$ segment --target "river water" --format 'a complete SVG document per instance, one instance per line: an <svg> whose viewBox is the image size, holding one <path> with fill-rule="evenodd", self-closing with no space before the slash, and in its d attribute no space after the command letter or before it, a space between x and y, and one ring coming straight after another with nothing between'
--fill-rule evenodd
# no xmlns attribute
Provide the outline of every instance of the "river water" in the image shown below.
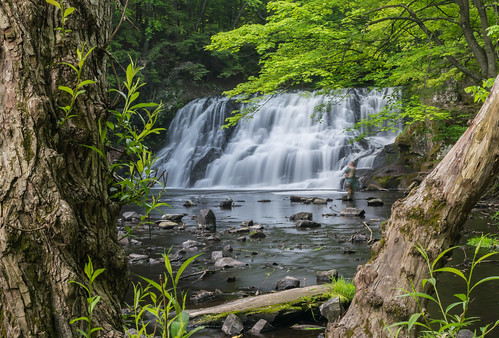
<svg viewBox="0 0 499 338"><path fill-rule="evenodd" d="M195 252L190 252L187 256L202 253L183 274L192 274L214 266L210 252L220 250L229 243L233 248L232 257L249 264L243 268L232 268L206 275L201 279L195 277L182 281L181 288L191 294L200 290L221 290L225 295L241 291L253 292L257 289L263 292L271 291L278 280L290 275L301 280L301 286L316 285L315 271L334 269L347 279L353 278L358 265L366 262L370 256L370 249L366 244L350 242L352 235L359 233L364 234L369 238L370 232L362 222L367 223L376 239L380 238L379 224L389 217L392 203L403 194L396 192L357 192L355 202L344 202L339 199L346 193L338 190L301 190L297 191L279 190L169 190L166 201L172 208L162 208L163 213L184 213L185 230L163 230L155 227L139 229L136 234L141 245L126 246L128 253L144 253L154 257L159 257L170 249L175 253L184 241L191 239L205 243ZM471 315L480 316L486 322L498 319L499 301L499 283L492 283L479 289L472 305ZM212 209L217 219L216 235L222 240L215 241L206 237L213 234L195 234L188 230L198 228L195 218L201 209ZM233 228L239 228L242 221L250 219L264 227L265 239L252 240L246 235L246 242L238 239L245 234L234 234L227 231ZM143 263L130 265L131 273L155 279L164 271L164 264ZM314 221L321 223L321 227L308 230L297 229L290 216L301 211L312 213ZM299 331L283 328L277 331L266 333L261 337L317 337L318 333L314 331ZM334 199L326 205L290 203L290 195L322 197ZM463 241L472 234L473 228L486 232L497 232L497 228L479 219L474 219L469 222ZM365 209L365 218L350 218L333 216L347 206ZM456 278L444 278L446 294L461 293L462 283ZM481 265L480 274L499 275L499 266L495 260ZM199 304L187 303L188 308L211 306L225 301L235 296L221 296L209 302ZM383 207L367 207L367 197L379 197L385 202ZM195 337L225 337L219 330L204 330ZM230 196L236 205L231 209L225 210L218 208L219 203ZM458 250L452 264L462 261L462 250ZM197 203L195 207L187 208L182 206L187 199ZM234 282L226 282L229 276L236 277ZM160 217L160 213L153 215L153 220Z"/></svg>

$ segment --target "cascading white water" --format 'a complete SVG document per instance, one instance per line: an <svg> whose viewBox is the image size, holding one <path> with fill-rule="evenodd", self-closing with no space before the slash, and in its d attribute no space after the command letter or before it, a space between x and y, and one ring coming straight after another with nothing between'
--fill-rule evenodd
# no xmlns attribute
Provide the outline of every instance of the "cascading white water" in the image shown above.
<svg viewBox="0 0 499 338"><path fill-rule="evenodd" d="M168 173L167 187L220 188L339 188L343 170L349 161L356 160L358 168L371 168L375 157L385 144L393 143L396 133L387 133L370 138L369 142L350 142L357 133L344 130L361 119L383 108L393 91L389 89L368 91L364 89L356 89L347 91L341 101L328 96L299 93L286 93L272 97L249 122L240 122L233 130L221 129L225 119L233 109L240 109L234 101L220 97L196 99L180 110L169 128L169 143L160 156L159 166ZM319 122L311 118L316 107L326 107L323 119Z"/></svg>

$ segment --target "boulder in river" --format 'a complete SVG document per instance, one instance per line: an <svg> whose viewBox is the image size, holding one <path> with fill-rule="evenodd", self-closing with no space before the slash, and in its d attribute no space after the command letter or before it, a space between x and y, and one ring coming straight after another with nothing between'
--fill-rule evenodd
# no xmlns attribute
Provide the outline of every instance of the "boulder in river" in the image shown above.
<svg viewBox="0 0 499 338"><path fill-rule="evenodd" d="M322 225L319 223L307 220L299 220L295 223L297 227L302 229L309 228L314 228L319 227Z"/></svg>
<svg viewBox="0 0 499 338"><path fill-rule="evenodd" d="M327 204L327 199L319 198L314 198L312 203L318 205L323 205Z"/></svg>
<svg viewBox="0 0 499 338"><path fill-rule="evenodd" d="M246 227L250 228L249 227L254 225L254 224L253 220L245 220L239 225L242 227Z"/></svg>
<svg viewBox="0 0 499 338"><path fill-rule="evenodd" d="M201 303L211 299L215 298L216 296L215 292L208 291L204 290L200 290L200 291L190 297L190 300L196 303Z"/></svg>
<svg viewBox="0 0 499 338"><path fill-rule="evenodd" d="M260 319L251 329L249 332L250 333L253 335L259 335L264 332L270 331L275 329L268 321L264 319Z"/></svg>
<svg viewBox="0 0 499 338"><path fill-rule="evenodd" d="M196 205L192 200L188 200L182 205L187 208L190 207L196 206Z"/></svg>
<svg viewBox="0 0 499 338"><path fill-rule="evenodd" d="M184 216L184 214L165 214L162 216L162 220L172 221L173 222L177 223L181 223Z"/></svg>
<svg viewBox="0 0 499 338"><path fill-rule="evenodd" d="M313 217L313 214L310 212L299 212L295 214L291 216L290 215L290 220L307 220L312 221Z"/></svg>
<svg viewBox="0 0 499 338"><path fill-rule="evenodd" d="M334 297L330 299L325 303L320 306L320 312L323 317L324 317L331 323L333 322L343 314L345 310L344 310L339 297Z"/></svg>
<svg viewBox="0 0 499 338"><path fill-rule="evenodd" d="M383 201L379 198L370 198L372 199L368 199L367 204L369 206L382 206L384 205Z"/></svg>
<svg viewBox="0 0 499 338"><path fill-rule="evenodd" d="M134 211L130 212L124 212L122 215L124 221L131 222L136 222L140 220L141 216L141 215Z"/></svg>
<svg viewBox="0 0 499 338"><path fill-rule="evenodd" d="M231 209L233 205L233 201L230 197L219 203L220 208L225 209Z"/></svg>
<svg viewBox="0 0 499 338"><path fill-rule="evenodd" d="M264 233L261 231L256 231L252 232L249 236L251 239L262 239L266 237L265 233Z"/></svg>
<svg viewBox="0 0 499 338"><path fill-rule="evenodd" d="M210 209L201 209L197 219L198 226L200 229L204 229L214 231L216 230L216 218L212 210Z"/></svg>
<svg viewBox="0 0 499 338"><path fill-rule="evenodd" d="M277 291L281 291L300 287L300 280L294 277L288 276L287 276L277 281L277 282L274 288Z"/></svg>
<svg viewBox="0 0 499 338"><path fill-rule="evenodd" d="M231 313L227 317L222 327L222 331L228 335L232 337L239 335L243 330L244 328L242 321L235 315Z"/></svg>
<svg viewBox="0 0 499 338"><path fill-rule="evenodd" d="M328 283L334 280L338 279L338 271L334 269L330 269L332 270L324 271L316 271L316 280L318 284L321 283Z"/></svg>
<svg viewBox="0 0 499 338"><path fill-rule="evenodd" d="M345 208L341 211L340 215L346 217L363 217L365 213L365 211L361 209L349 207L346 208Z"/></svg>
<svg viewBox="0 0 499 338"><path fill-rule="evenodd" d="M247 266L248 264L237 260L230 257L222 257L215 262L215 267L218 268L223 268L238 267Z"/></svg>
<svg viewBox="0 0 499 338"><path fill-rule="evenodd" d="M170 221L162 221L158 223L158 226L159 228L169 230L174 228L178 226L178 223Z"/></svg>

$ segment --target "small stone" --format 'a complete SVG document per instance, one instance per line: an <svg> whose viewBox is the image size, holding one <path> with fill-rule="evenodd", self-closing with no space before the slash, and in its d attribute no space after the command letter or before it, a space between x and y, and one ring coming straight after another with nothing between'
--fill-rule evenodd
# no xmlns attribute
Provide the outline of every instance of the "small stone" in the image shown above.
<svg viewBox="0 0 499 338"><path fill-rule="evenodd" d="M183 206L189 208L187 207L192 207L197 205L192 201L190 200L187 200L183 205Z"/></svg>
<svg viewBox="0 0 499 338"><path fill-rule="evenodd" d="M354 201L353 197L352 197L348 195L345 195L341 197L341 200L344 201Z"/></svg>
<svg viewBox="0 0 499 338"><path fill-rule="evenodd" d="M250 330L249 332L254 335L258 335L261 333L273 330L275 329L273 326L264 319L260 319Z"/></svg>
<svg viewBox="0 0 499 338"><path fill-rule="evenodd" d="M217 268L221 268L240 267L247 266L248 264L229 257L225 257L218 259L215 263L215 267Z"/></svg>
<svg viewBox="0 0 499 338"><path fill-rule="evenodd" d="M236 281L236 277L231 275L232 276L228 276L226 279L226 282L231 283L235 282Z"/></svg>
<svg viewBox="0 0 499 338"><path fill-rule="evenodd" d="M338 271L334 269L326 271L316 271L316 279L317 283L328 283L334 280L338 279Z"/></svg>
<svg viewBox="0 0 499 338"><path fill-rule="evenodd" d="M182 243L182 247L187 249L193 247L197 247L206 245L204 243L192 240L189 240Z"/></svg>
<svg viewBox="0 0 499 338"><path fill-rule="evenodd" d="M373 198L375 199L371 199L367 201L367 205L370 206L383 206L384 204L382 200L378 198Z"/></svg>
<svg viewBox="0 0 499 338"><path fill-rule="evenodd" d="M259 224L251 226L248 228L252 231L254 231L263 230L264 228L262 224Z"/></svg>
<svg viewBox="0 0 499 338"><path fill-rule="evenodd" d="M243 330L244 329L242 321L235 315L231 313L226 318L222 327L222 331L231 337L239 335Z"/></svg>
<svg viewBox="0 0 499 338"><path fill-rule="evenodd" d="M300 212L295 214L291 216L290 215L290 220L307 220L312 221L313 217L313 214L309 212Z"/></svg>
<svg viewBox="0 0 499 338"><path fill-rule="evenodd" d="M172 221L173 222L177 223L181 223L184 216L184 214L165 214L162 216L162 220Z"/></svg>
<svg viewBox="0 0 499 338"><path fill-rule="evenodd" d="M141 216L141 215L134 211L132 212L124 212L122 216L124 220L125 221L129 222L132 221L136 221L140 220Z"/></svg>
<svg viewBox="0 0 499 338"><path fill-rule="evenodd" d="M159 223L158 222L158 227L162 229L169 230L174 228L179 225L178 224L174 222L170 221L163 221Z"/></svg>
<svg viewBox="0 0 499 338"><path fill-rule="evenodd" d="M357 243L364 242L368 239L367 238L365 235L361 234L355 234L354 236L353 234L351 241Z"/></svg>
<svg viewBox="0 0 499 338"><path fill-rule="evenodd" d="M254 224L253 220L244 220L241 224L240 226L244 228L248 228L254 225Z"/></svg>
<svg viewBox="0 0 499 338"><path fill-rule="evenodd" d="M315 198L312 203L318 205L322 205L327 204L327 200L325 199L319 198Z"/></svg>
<svg viewBox="0 0 499 338"><path fill-rule="evenodd" d="M298 228L314 228L319 227L322 225L319 223L307 220L300 220L295 223Z"/></svg>
<svg viewBox="0 0 499 338"><path fill-rule="evenodd" d="M297 288L300 286L300 280L294 277L288 276L285 277L277 282L274 288L277 291L281 291L290 289Z"/></svg>
<svg viewBox="0 0 499 338"><path fill-rule="evenodd" d="M230 197L225 200L221 202L220 203L220 208L225 209L231 209L233 205L233 201Z"/></svg>
<svg viewBox="0 0 499 338"><path fill-rule="evenodd" d="M262 239L266 237L265 233L264 233L261 231L254 231L256 232L252 232L249 236L250 238L255 239Z"/></svg>
<svg viewBox="0 0 499 338"><path fill-rule="evenodd" d="M348 207L341 211L340 215L344 217L363 217L365 213L365 211L361 209Z"/></svg>
<svg viewBox="0 0 499 338"><path fill-rule="evenodd" d="M223 257L223 252L221 251L213 251L211 255L211 259L215 261Z"/></svg>
<svg viewBox="0 0 499 338"><path fill-rule="evenodd" d="M200 290L200 291L196 293L196 294L190 297L190 300L196 303L201 303L211 299L215 298L216 294L213 292L208 291L204 290Z"/></svg>
<svg viewBox="0 0 499 338"><path fill-rule="evenodd" d="M200 229L204 229L214 231L216 230L216 218L212 210L210 209L202 209L197 219L198 226Z"/></svg>
<svg viewBox="0 0 499 338"><path fill-rule="evenodd" d="M241 242L245 242L246 241L246 237L244 236L240 237L238 237L237 240Z"/></svg>
<svg viewBox="0 0 499 338"><path fill-rule="evenodd" d="M342 315L344 311L343 307L340 302L340 298L338 297L334 297L330 299L326 302L327 303L322 304L319 309L322 316L324 317L331 323L333 322Z"/></svg>
<svg viewBox="0 0 499 338"><path fill-rule="evenodd" d="M256 202L265 203L270 203L271 201L272 200L264 199L263 200L259 200Z"/></svg>

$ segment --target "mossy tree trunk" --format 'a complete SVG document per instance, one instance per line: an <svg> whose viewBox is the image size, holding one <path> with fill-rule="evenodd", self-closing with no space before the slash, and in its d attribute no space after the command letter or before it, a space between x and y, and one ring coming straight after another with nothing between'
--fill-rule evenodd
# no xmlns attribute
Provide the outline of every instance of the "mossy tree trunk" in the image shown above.
<svg viewBox="0 0 499 338"><path fill-rule="evenodd" d="M0 337L70 337L75 335L77 325L69 325L70 319L87 315L85 294L81 288L67 281L74 280L87 284L83 269L90 256L95 267L107 269L96 281L94 292L102 297L94 313L94 326L103 326L106 336L120 336L123 328L119 302L128 284L126 257L116 238L115 225L119 210L118 206L110 201L108 194L108 173L106 164L98 154L82 145L97 145L98 121L106 121L107 115L105 107L107 103L105 53L103 49L110 35L112 0L63 1L77 8L66 24L71 31L64 39L53 29L60 25L61 11L44 1L7 0L0 2L0 287ZM58 106L68 104L69 95L58 90L59 85L74 86L76 79L69 67L59 61L76 64L76 50L84 42L87 48L96 47L84 66L83 79L97 80L98 84L87 87L87 92L79 97L72 117L60 128L56 122L64 116Z"/></svg>
<svg viewBox="0 0 499 338"><path fill-rule="evenodd" d="M411 297L396 297L404 293L399 288L411 290L410 280L420 289L422 278L427 278L427 265L413 246L418 242L426 249L432 261L445 249L457 243L464 223L469 213L499 171L499 79L496 83L473 123L441 162L426 178L419 187L411 192L409 196L393 204L391 216L383 227L383 239L373 248L374 256L368 263L358 268L354 281L357 289L354 300L344 317L338 322L328 324L327 337L385 337L389 335L384 328L384 323L390 324L408 319L411 314L417 312L417 306ZM403 336L415 336L414 331Z"/></svg>

